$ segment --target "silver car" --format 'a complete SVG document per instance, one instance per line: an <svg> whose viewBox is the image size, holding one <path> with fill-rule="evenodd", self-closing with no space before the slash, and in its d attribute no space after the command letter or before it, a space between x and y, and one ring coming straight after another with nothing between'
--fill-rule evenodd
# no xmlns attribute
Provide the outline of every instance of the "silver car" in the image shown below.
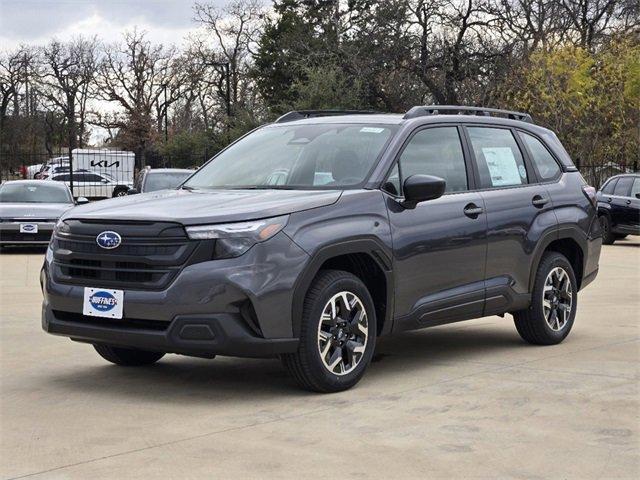
<svg viewBox="0 0 640 480"><path fill-rule="evenodd" d="M78 203L86 203L87 199L81 198L75 203L68 188L64 183L50 182L45 182L34 180L7 181L0 186L0 248L9 245L44 245L48 244L54 227L61 214Z"/></svg>

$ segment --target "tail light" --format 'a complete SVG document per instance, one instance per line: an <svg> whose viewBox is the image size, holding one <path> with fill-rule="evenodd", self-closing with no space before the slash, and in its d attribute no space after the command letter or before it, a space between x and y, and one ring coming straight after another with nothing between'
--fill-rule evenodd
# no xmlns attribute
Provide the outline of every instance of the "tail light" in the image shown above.
<svg viewBox="0 0 640 480"><path fill-rule="evenodd" d="M582 187L582 189L583 193L592 204L593 206L597 206L597 196L596 194L597 192L595 188L591 186L587 185L586 185Z"/></svg>

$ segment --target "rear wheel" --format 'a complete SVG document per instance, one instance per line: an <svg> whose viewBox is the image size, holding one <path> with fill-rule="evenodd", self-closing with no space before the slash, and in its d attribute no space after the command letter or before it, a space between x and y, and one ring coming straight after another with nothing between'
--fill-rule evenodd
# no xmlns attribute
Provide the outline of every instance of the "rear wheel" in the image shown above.
<svg viewBox="0 0 640 480"><path fill-rule="evenodd" d="M118 188L114 189L113 195L114 199L116 197L120 197L127 196L128 194L128 189L120 187L121 188Z"/></svg>
<svg viewBox="0 0 640 480"><path fill-rule="evenodd" d="M610 245L614 243L617 237L612 233L611 228L611 223L607 215L603 215L599 217L602 234L603 244Z"/></svg>
<svg viewBox="0 0 640 480"><path fill-rule="evenodd" d="M101 357L112 363L122 366L140 366L149 365L155 363L165 355L164 353L117 347L101 344L94 344L95 349Z"/></svg>
<svg viewBox="0 0 640 480"><path fill-rule="evenodd" d="M575 319L577 304L577 283L572 266L564 256L556 252L547 252L541 260L536 276L530 308L513 313L516 328L521 337L529 343L540 345L551 345L561 343L570 331Z"/></svg>
<svg viewBox="0 0 640 480"><path fill-rule="evenodd" d="M302 388L318 392L335 392L345 390L355 385L362 377L373 355L376 335L376 321L374 305L370 293L360 279L348 272L333 270L326 270L319 273L305 297L301 327L299 348L296 353L283 355L281 360Z"/></svg>

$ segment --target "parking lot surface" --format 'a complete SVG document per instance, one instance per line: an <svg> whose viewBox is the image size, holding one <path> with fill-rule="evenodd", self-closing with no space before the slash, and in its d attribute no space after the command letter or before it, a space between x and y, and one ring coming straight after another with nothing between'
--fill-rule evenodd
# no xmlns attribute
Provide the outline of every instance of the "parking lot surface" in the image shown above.
<svg viewBox="0 0 640 480"><path fill-rule="evenodd" d="M40 328L40 291L38 278L43 252L19 251L0 254L0 478L64 478L435 478L485 477L538 478L640 478L640 241L626 240L603 248L600 273L596 281L580 294L576 326L563 345L536 348L522 343L510 317L490 317L382 339L368 374L354 390L332 395L315 395L298 390L278 361L225 358L206 360L169 355L154 366L135 369L114 367L100 358L90 346L47 335Z"/></svg>

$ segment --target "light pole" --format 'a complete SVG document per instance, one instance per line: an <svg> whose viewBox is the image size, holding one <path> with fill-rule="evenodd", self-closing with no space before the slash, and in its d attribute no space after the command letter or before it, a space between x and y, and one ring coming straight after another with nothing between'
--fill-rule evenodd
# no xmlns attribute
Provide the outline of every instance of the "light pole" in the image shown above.
<svg viewBox="0 0 640 480"><path fill-rule="evenodd" d="M164 91L164 126L165 140L165 144L168 143L168 114L167 93L167 87L168 87L167 83L162 84Z"/></svg>

